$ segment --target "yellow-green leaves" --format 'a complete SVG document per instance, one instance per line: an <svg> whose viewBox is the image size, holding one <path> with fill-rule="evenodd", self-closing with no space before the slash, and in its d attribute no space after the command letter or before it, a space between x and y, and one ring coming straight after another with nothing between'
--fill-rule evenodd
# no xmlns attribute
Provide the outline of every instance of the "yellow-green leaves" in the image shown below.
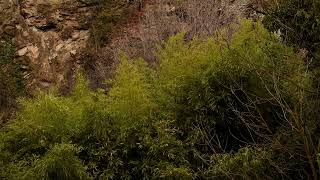
<svg viewBox="0 0 320 180"><path fill-rule="evenodd" d="M152 93L151 86L148 82L149 80L146 76L148 72L146 65L143 61L133 62L129 62L127 58L123 57L117 69L115 78L112 82L112 87L109 92L107 98L108 108L113 118L120 122L127 127L138 125L145 122L150 117L155 106Z"/></svg>
<svg viewBox="0 0 320 180"><path fill-rule="evenodd" d="M197 39L186 42L182 33L170 38L157 53L160 60L159 68L151 69L142 59L130 60L123 55L112 80L108 81L112 87L106 92L99 90L95 91L90 89L86 80L81 75L77 75L77 82L71 95L64 97L51 93L41 93L33 99L23 100L22 107L13 123L8 125L1 134L0 145L0 169L7 179L15 179L10 174L21 171L15 177L26 175L31 179L106 179L207 179L265 179L282 176L278 169L285 171L287 167L283 168L283 161L293 161L292 164L302 163L269 146L277 136L286 136L282 132L299 136L291 127L298 123L295 109L302 109L301 104L305 103L306 90L310 88L309 77L301 57L295 54L293 50L280 42L273 34L266 31L260 23L244 20L241 25L236 26L237 32L233 34L231 39L225 38L227 29L217 32L216 36L206 40Z"/></svg>

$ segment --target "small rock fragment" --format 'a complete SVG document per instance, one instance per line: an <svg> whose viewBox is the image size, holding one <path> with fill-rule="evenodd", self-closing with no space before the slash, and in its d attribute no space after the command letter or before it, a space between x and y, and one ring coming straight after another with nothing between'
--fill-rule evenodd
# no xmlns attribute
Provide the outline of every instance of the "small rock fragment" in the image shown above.
<svg viewBox="0 0 320 180"><path fill-rule="evenodd" d="M28 47L25 47L17 51L19 57L20 56L24 56L28 51Z"/></svg>

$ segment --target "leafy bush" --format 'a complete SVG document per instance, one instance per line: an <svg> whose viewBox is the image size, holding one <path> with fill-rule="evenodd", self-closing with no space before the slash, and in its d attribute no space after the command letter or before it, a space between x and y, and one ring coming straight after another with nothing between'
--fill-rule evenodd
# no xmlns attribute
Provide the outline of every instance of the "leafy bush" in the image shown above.
<svg viewBox="0 0 320 180"><path fill-rule="evenodd" d="M10 63L12 61L14 54L14 48L12 44L9 40L3 40L2 42L1 40L0 48L1 52L0 50L0 61L1 59L0 64L2 65Z"/></svg>
<svg viewBox="0 0 320 180"><path fill-rule="evenodd" d="M280 179L280 177L276 178L276 173L271 172L277 170L270 164L273 156L272 151L256 148L244 147L246 148L241 149L235 154L215 154L211 159L211 163L214 165L208 169L207 175L213 179ZM273 174L273 176L269 175Z"/></svg>
<svg viewBox="0 0 320 180"><path fill-rule="evenodd" d="M23 95L24 93L24 83L22 75L22 71L20 69L20 64L15 61L14 58L14 46L9 39L4 39L6 40L0 40L0 124L7 119L11 111L12 110L9 110L15 107L15 101L17 97Z"/></svg>
<svg viewBox="0 0 320 180"><path fill-rule="evenodd" d="M282 36L285 41L292 45L297 45L298 47L307 49L309 51L315 56L319 58L319 54L320 42L319 32L320 34L320 1L316 0L281 0L273 3L267 11L267 15L264 19L264 23L268 29L272 31L276 31L280 30Z"/></svg>
<svg viewBox="0 0 320 180"><path fill-rule="evenodd" d="M309 125L306 129L307 133L303 136L306 136L305 140L300 139L295 141L300 143L304 142L304 147L309 157L309 165L312 171L313 177L315 180L319 174L317 168L317 164L315 159L316 155L315 155L318 150L317 148L319 133L317 122L319 111L319 107L320 101L319 97L320 71L320 39L319 35L320 31L320 0L281 0L279 1L270 1L271 5L266 10L266 15L263 22L267 29L276 32L282 39L286 43L294 46L297 50L302 52L306 55L305 59L305 63L309 69L313 85L315 90L312 92L312 96L303 102L305 105L304 119L306 118L309 120L305 123ZM307 144L306 141L310 141Z"/></svg>
<svg viewBox="0 0 320 180"><path fill-rule="evenodd" d="M279 108L282 101L294 105L297 101L299 86L308 88L308 77L303 74L304 70L303 62L294 54L293 50L280 43L276 38L272 36L259 24L253 26L250 22L246 21L243 26L234 36L230 43L217 39L202 43L194 41L188 44L183 43L182 36L171 39L166 46L164 52L160 54L162 61L159 72L160 86L160 97L165 96L167 101L163 101L163 106L173 115L177 125L182 131L182 135L192 134L199 130L203 133L210 135L215 135L222 139L218 142L205 142L211 144L214 150L221 151L226 148L230 150L242 145L241 141L248 142L255 142L260 139L252 134L269 134L275 132L286 115L281 113ZM233 136L240 138L238 141ZM224 148L220 147L222 142Z"/></svg>
<svg viewBox="0 0 320 180"><path fill-rule="evenodd" d="M233 36L231 41L223 40L228 30L223 30L207 41L194 40L190 42L185 42L183 33L173 37L157 52L162 61L157 69L151 69L141 60L130 61L124 57L118 67L114 79L110 81L112 87L108 93L101 90L94 92L89 89L86 81L80 75L76 86L69 97L58 96L53 93L46 94L40 93L36 98L20 100L23 107L14 121L1 130L0 147L0 167L2 179L151 179L237 178L248 179L278 177L289 171L298 172L294 169L287 170L281 158L299 164L299 168L309 171L303 145L299 144L299 160L291 158L293 153L277 151L277 141L272 141L281 135L284 130L301 137L295 130L287 130L288 125L293 129L298 128L299 120L295 119L296 109L300 109L299 102L307 96L306 91L310 89L309 78L301 59L291 48L284 45L274 36L264 29L261 24L245 20L240 27L233 26L239 30Z"/></svg>

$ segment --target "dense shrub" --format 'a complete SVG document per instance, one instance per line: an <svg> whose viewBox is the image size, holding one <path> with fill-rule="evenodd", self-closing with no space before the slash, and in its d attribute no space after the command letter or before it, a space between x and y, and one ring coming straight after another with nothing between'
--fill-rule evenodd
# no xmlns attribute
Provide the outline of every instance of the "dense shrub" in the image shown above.
<svg viewBox="0 0 320 180"><path fill-rule="evenodd" d="M272 151L259 148L253 149L255 148L245 147L247 148L240 149L238 153L232 154L215 154L211 159L210 163L214 165L208 169L207 175L215 179L230 179L234 178L239 179L281 179L281 177L277 177L277 173L273 173L272 171L276 171L275 167L272 166L272 158L273 154Z"/></svg>
<svg viewBox="0 0 320 180"><path fill-rule="evenodd" d="M264 23L269 30L274 31L280 31L283 38L286 42L292 45L296 45L300 48L304 48L311 52L313 56L319 58L320 38L319 34L320 32L320 0L281 0L279 1L271 1L271 6L267 9L267 13L264 19ZM319 64L319 62L316 63Z"/></svg>
<svg viewBox="0 0 320 180"><path fill-rule="evenodd" d="M202 126L208 128L205 132L209 134L227 138L230 142L224 142L223 138L221 143L227 148L233 149L238 143L232 142L233 137L228 137L225 131L230 132L243 141L253 142L257 140L251 133L269 133L274 132L282 121L285 114L278 113L280 105L274 105L284 101L292 105L296 103L299 96L299 87L307 87L309 83L308 78L303 74L304 68L302 60L294 54L293 50L283 45L266 31L260 24L253 25L249 22L245 22L243 26L234 36L230 43L226 42L221 39L210 40L205 43L194 41L188 44L183 43L181 35L171 39L166 46L165 50L160 54L162 61L159 72L160 86L160 96L166 96L163 107L168 108L177 120L176 124L186 132L191 132ZM251 134L245 130L250 128ZM215 150L220 149L213 144ZM216 130L221 129L221 134Z"/></svg>
<svg viewBox="0 0 320 180"><path fill-rule="evenodd" d="M305 69L302 60L291 48L284 45L273 35L263 28L261 24L245 20L241 26L232 26L238 30L228 42L224 38L229 30L221 31L214 37L206 41L195 40L185 43L183 33L169 39L157 53L162 61L157 69L151 69L141 60L131 61L123 57L116 71L115 78L109 82L113 86L108 93L101 90L94 92L89 89L86 81L80 76L72 94L68 97L61 97L51 93L41 93L34 99L21 99L23 107L14 121L1 130L0 147L0 173L3 179L158 179L192 179L196 178L225 179L271 179L275 177L282 179L287 172L289 178L295 179L295 173L302 177L307 177L317 158L308 159L307 155L314 151L304 151L304 145L310 141L301 144L296 142L307 137L298 133L306 129L308 124L301 124L302 120L296 118L301 108L301 101L308 97L307 91L311 91L308 74ZM285 137L284 132L292 133L292 140L284 141L276 139ZM296 147L295 151L281 149L282 145L291 145ZM286 164L296 164L293 168Z"/></svg>
<svg viewBox="0 0 320 180"><path fill-rule="evenodd" d="M319 37L320 29L320 0L282 0L278 1L270 1L270 6L266 8L266 15L263 22L267 29L276 32L281 37L282 41L295 47L297 51L303 52L306 54L305 61L306 67L308 67L311 75L312 84L315 90L311 93L312 97L302 103L305 104L303 119L309 119L305 124L308 124L308 128L305 128L306 131L299 134L305 134L305 140L301 139L297 140L296 135L298 134L290 134L295 137L296 143L303 144L309 157L309 165L312 170L314 179L316 179L318 171L317 172L316 163L312 159L316 158L315 153L318 151L316 147L319 142L319 127L315 125L318 119L320 100L319 96L320 72L320 35ZM284 138L280 138L284 141L289 142ZM310 143L311 150L307 149ZM290 149L297 149L291 146ZM291 167L298 169L297 167ZM310 142L306 143L306 141Z"/></svg>
<svg viewBox="0 0 320 180"><path fill-rule="evenodd" d="M0 40L0 124L4 121L6 120L10 113L10 109L12 109L15 105L15 101L17 97L22 95L23 93L24 95L24 83L23 79L22 72L20 69L20 64L15 61L14 58L14 46L8 38L7 38L3 40Z"/></svg>

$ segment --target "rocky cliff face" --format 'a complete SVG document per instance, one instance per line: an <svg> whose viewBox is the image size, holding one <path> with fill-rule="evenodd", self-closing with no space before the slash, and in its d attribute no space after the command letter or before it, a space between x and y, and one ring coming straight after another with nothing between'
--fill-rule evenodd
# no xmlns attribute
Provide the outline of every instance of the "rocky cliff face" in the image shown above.
<svg viewBox="0 0 320 180"><path fill-rule="evenodd" d="M24 0L19 3L7 0L1 4L1 8L7 10L8 18L1 25L4 33L11 36L16 47L16 58L25 59L28 65L21 68L26 69L25 77L28 83L28 87L32 89L38 88L43 89L49 88L52 85L62 85L69 77L75 69L77 64L73 59L79 51L85 47L90 35L89 28L89 20L92 14L92 7L77 0Z"/></svg>

